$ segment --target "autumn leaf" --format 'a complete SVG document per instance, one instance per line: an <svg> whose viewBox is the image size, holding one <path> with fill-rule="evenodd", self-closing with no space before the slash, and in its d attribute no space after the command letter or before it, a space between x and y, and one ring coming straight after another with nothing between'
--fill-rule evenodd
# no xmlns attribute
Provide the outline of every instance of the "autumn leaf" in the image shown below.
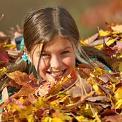
<svg viewBox="0 0 122 122"><path fill-rule="evenodd" d="M118 88L115 92L115 96L114 96L117 101L121 99L122 99L122 87Z"/></svg>
<svg viewBox="0 0 122 122"><path fill-rule="evenodd" d="M122 33L122 25L114 25L116 26L111 26L112 30L119 33Z"/></svg>
<svg viewBox="0 0 122 122"><path fill-rule="evenodd" d="M27 117L27 121L30 122L35 122L35 117L34 119L33 115L28 115Z"/></svg>
<svg viewBox="0 0 122 122"><path fill-rule="evenodd" d="M116 110L117 109L121 109L122 107L122 99L119 100L118 99L115 105Z"/></svg>
<svg viewBox="0 0 122 122"><path fill-rule="evenodd" d="M9 97L7 87L5 87L2 92L2 101L5 102Z"/></svg>
<svg viewBox="0 0 122 122"><path fill-rule="evenodd" d="M72 85L75 81L77 77L76 76L76 71L73 69L72 68L70 74L69 74L65 77L64 77L54 85L52 86L49 92L50 95L53 95L57 93L62 90L64 90L69 87L71 86L69 85Z"/></svg>
<svg viewBox="0 0 122 122"><path fill-rule="evenodd" d="M108 122L121 122L122 120L122 115L113 115L109 116L105 116L103 119L103 121Z"/></svg>
<svg viewBox="0 0 122 122"><path fill-rule="evenodd" d="M3 75L7 73L7 69L8 68L4 67L0 69L0 77L1 79Z"/></svg>
<svg viewBox="0 0 122 122"><path fill-rule="evenodd" d="M44 106L46 101L44 97L39 97L35 103L35 107L38 108L42 108L40 107Z"/></svg>
<svg viewBox="0 0 122 122"><path fill-rule="evenodd" d="M12 97L16 97L27 96L35 93L35 88L34 88L29 85L25 86L23 86L19 91L12 96Z"/></svg>
<svg viewBox="0 0 122 122"><path fill-rule="evenodd" d="M50 117L44 117L44 119L43 117L41 121L44 122L51 122L52 120L52 118Z"/></svg>
<svg viewBox="0 0 122 122"><path fill-rule="evenodd" d="M122 72L122 62L120 62L119 67L119 71Z"/></svg>
<svg viewBox="0 0 122 122"><path fill-rule="evenodd" d="M104 93L96 83L95 85L94 83L93 88L98 95L104 95Z"/></svg>
<svg viewBox="0 0 122 122"><path fill-rule="evenodd" d="M99 29L99 36L103 37L108 36L109 36L110 32L111 31L105 31L101 29L100 31Z"/></svg>
<svg viewBox="0 0 122 122"><path fill-rule="evenodd" d="M29 77L26 73L18 71L14 71L16 72L9 73L6 75L17 83L17 84L25 86L28 84L26 83L30 81Z"/></svg>
<svg viewBox="0 0 122 122"><path fill-rule="evenodd" d="M57 117L53 117L55 118L52 118L52 122L64 122L61 118Z"/></svg>
<svg viewBox="0 0 122 122"><path fill-rule="evenodd" d="M0 65L3 65L8 64L9 60L9 56L7 52L4 50L0 50Z"/></svg>
<svg viewBox="0 0 122 122"><path fill-rule="evenodd" d="M121 44L122 40L121 27L115 26L114 28L113 26L107 30L99 29L99 32L90 38L80 43L85 51L88 52L88 55L91 59L91 65L83 64L78 64L76 68L71 68L68 75L64 77L60 78L60 80L55 84L51 84L47 81L43 82L40 87L39 81L32 75L33 74L29 75L23 72L26 68L27 64L21 60L20 61L16 61L12 59L7 62L15 62L7 66L0 68L0 80L1 90L6 87L10 88L10 86L19 88L17 92L10 97L6 94L7 90L5 89L4 95L5 99L9 98L0 105L0 108L3 109L2 114L2 121L25 121L32 122L36 121L47 122L56 122L54 121L61 122L67 121L90 122L100 122L104 119L105 120L111 121L117 120L118 122L121 121L121 117L116 118L115 116L107 116L115 114L121 115L122 103L122 94L121 96L122 89L121 67L121 52L122 46ZM9 57L14 56L23 56L17 53L11 51L12 47L7 43L2 42L0 45L0 49L3 49L6 53L6 49L9 49L8 54ZM103 67L102 62L104 65Z"/></svg>

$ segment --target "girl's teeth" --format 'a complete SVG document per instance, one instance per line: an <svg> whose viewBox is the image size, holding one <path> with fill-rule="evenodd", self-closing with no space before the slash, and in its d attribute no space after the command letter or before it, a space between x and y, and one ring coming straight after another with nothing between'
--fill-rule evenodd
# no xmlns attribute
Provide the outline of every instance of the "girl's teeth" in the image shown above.
<svg viewBox="0 0 122 122"><path fill-rule="evenodd" d="M63 74L63 72L60 72L56 73L52 73L52 76L59 76Z"/></svg>
<svg viewBox="0 0 122 122"><path fill-rule="evenodd" d="M52 77L57 78L63 76L66 70L64 70L57 72L52 72L48 71L46 72L52 76Z"/></svg>

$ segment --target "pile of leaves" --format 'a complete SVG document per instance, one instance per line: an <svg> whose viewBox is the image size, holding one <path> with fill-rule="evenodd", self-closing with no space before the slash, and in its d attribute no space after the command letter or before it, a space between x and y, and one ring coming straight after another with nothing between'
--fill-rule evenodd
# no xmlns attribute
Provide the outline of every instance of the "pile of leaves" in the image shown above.
<svg viewBox="0 0 122 122"><path fill-rule="evenodd" d="M1 87L2 97L4 101L0 106L2 110L1 115L1 121L14 121L19 122L23 121L34 122L38 121L45 122L94 122L109 121L113 121L119 119L118 121L122 120L121 114L122 108L122 66L121 62L122 58L122 49L121 45L122 41L122 30L121 26L111 26L107 31L101 30L96 34L92 37L81 42L81 45L87 48L95 49L101 53L96 53L96 57L97 56L101 56L104 60L106 57L106 62L110 61L110 69L105 69L102 64L97 63L96 65L93 61L93 67L85 64L81 64L76 68L71 70L69 74L54 85L51 86L47 83L45 88L45 83L39 84L39 81L31 74L29 75L21 71L11 71L6 68L6 66L0 68L0 78L7 77L7 81L3 87ZM11 87L16 87L16 92L12 95L8 96L8 89ZM40 91L44 92L48 91L46 95L40 97ZM88 55L91 56L95 55L94 53ZM4 80L0 80L0 83L5 81ZM4 68L6 69L4 72Z"/></svg>
<svg viewBox="0 0 122 122"><path fill-rule="evenodd" d="M89 47L86 49L86 53L87 51L89 55L95 57L96 55L96 58L102 62L104 59L104 63L108 65L113 71L118 72L122 72L122 25L114 25L112 26L108 25L106 30L99 29L98 33L95 34L91 37L83 41L81 41L81 44L85 47ZM100 60L101 59L103 60Z"/></svg>

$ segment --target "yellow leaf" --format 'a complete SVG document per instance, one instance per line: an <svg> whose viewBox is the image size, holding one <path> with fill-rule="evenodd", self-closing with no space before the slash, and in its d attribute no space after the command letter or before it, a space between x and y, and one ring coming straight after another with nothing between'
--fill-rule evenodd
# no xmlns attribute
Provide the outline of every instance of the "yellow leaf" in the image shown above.
<svg viewBox="0 0 122 122"><path fill-rule="evenodd" d="M44 106L45 102L45 101L43 97L39 97L35 104L36 109L37 108L41 108L40 107Z"/></svg>
<svg viewBox="0 0 122 122"><path fill-rule="evenodd" d="M59 109L60 108L59 103L59 101L57 100L50 102L50 105L51 107L57 109L55 108Z"/></svg>
<svg viewBox="0 0 122 122"><path fill-rule="evenodd" d="M103 122L99 119L101 118L99 117L97 112L94 113L95 121L98 122Z"/></svg>
<svg viewBox="0 0 122 122"><path fill-rule="evenodd" d="M118 88L115 92L115 99L118 100L122 99L122 87Z"/></svg>
<svg viewBox="0 0 122 122"><path fill-rule="evenodd" d="M122 62L120 62L119 65L119 71L122 72Z"/></svg>
<svg viewBox="0 0 122 122"><path fill-rule="evenodd" d="M7 106L7 110L10 111L11 111L11 105L9 103Z"/></svg>
<svg viewBox="0 0 122 122"><path fill-rule="evenodd" d="M52 122L52 118L50 117L44 117L44 119L43 117L41 121L44 122ZM58 121L57 120L57 122L58 122Z"/></svg>
<svg viewBox="0 0 122 122"><path fill-rule="evenodd" d="M83 40L80 40L80 44L84 46L88 44Z"/></svg>
<svg viewBox="0 0 122 122"><path fill-rule="evenodd" d="M28 106L23 109L18 110L19 114L19 117L22 118L28 118L29 115L33 114L35 110L34 111L35 108L34 107L30 105L31 106Z"/></svg>
<svg viewBox="0 0 122 122"><path fill-rule="evenodd" d="M104 74L106 72L104 70L98 67L97 66L94 70L93 75L94 77L98 77Z"/></svg>
<svg viewBox="0 0 122 122"><path fill-rule="evenodd" d="M122 108L122 99L121 99L117 101L115 105L115 108L118 109Z"/></svg>
<svg viewBox="0 0 122 122"><path fill-rule="evenodd" d="M4 74L8 71L7 70L4 66L1 70L0 68L0 77L4 75L2 74Z"/></svg>
<svg viewBox="0 0 122 122"><path fill-rule="evenodd" d="M28 115L27 118L28 122L35 122L33 115Z"/></svg>
<svg viewBox="0 0 122 122"><path fill-rule="evenodd" d="M116 25L111 27L113 31L120 33L122 33L122 25Z"/></svg>
<svg viewBox="0 0 122 122"><path fill-rule="evenodd" d="M94 83L93 88L98 95L103 95L103 92L102 91L96 83L95 85Z"/></svg>
<svg viewBox="0 0 122 122"><path fill-rule="evenodd" d="M110 31L105 31L101 29L100 31L99 29L99 36L108 36L110 33Z"/></svg>
<svg viewBox="0 0 122 122"><path fill-rule="evenodd" d="M76 118L78 122L93 122L93 120L90 120L81 115L81 116L74 117Z"/></svg>
<svg viewBox="0 0 122 122"><path fill-rule="evenodd" d="M64 122L61 118L57 117L52 118L52 121L50 122Z"/></svg>
<svg viewBox="0 0 122 122"><path fill-rule="evenodd" d="M98 48L96 49L101 50L103 48L103 44L98 44L100 45L96 45L95 48Z"/></svg>
<svg viewBox="0 0 122 122"><path fill-rule="evenodd" d="M91 109L90 104L85 104L87 105L84 105L82 112L83 110L83 115L86 116L91 116L92 118L93 114L93 113Z"/></svg>
<svg viewBox="0 0 122 122"><path fill-rule="evenodd" d="M12 49L16 48L16 45L10 44L5 44L3 47L7 49Z"/></svg>
<svg viewBox="0 0 122 122"><path fill-rule="evenodd" d="M77 116L76 118L79 122L84 121L84 116Z"/></svg>
<svg viewBox="0 0 122 122"><path fill-rule="evenodd" d="M113 39L109 39L106 43L107 46L109 46L115 42L117 40Z"/></svg>
<svg viewBox="0 0 122 122"><path fill-rule="evenodd" d="M14 104L8 104L7 106L7 110L13 112L14 113L16 111L20 111L21 109L18 105Z"/></svg>
<svg viewBox="0 0 122 122"><path fill-rule="evenodd" d="M117 57L118 59L122 58L122 54L121 54Z"/></svg>

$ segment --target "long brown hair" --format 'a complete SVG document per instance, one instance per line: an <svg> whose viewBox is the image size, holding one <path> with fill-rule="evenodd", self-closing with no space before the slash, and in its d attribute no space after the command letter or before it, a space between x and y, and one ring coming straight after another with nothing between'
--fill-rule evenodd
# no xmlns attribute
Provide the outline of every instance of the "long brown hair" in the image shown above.
<svg viewBox="0 0 122 122"><path fill-rule="evenodd" d="M70 38L76 41L72 43L78 44L77 43L79 42L79 33L78 29L74 20L67 10L61 7L56 7L52 8L46 8L33 11L29 13L25 19L24 26L24 35L25 45L27 49L27 51L31 51L33 45L39 43L43 42L41 41L47 42L51 40L55 35L57 35Z"/></svg>

